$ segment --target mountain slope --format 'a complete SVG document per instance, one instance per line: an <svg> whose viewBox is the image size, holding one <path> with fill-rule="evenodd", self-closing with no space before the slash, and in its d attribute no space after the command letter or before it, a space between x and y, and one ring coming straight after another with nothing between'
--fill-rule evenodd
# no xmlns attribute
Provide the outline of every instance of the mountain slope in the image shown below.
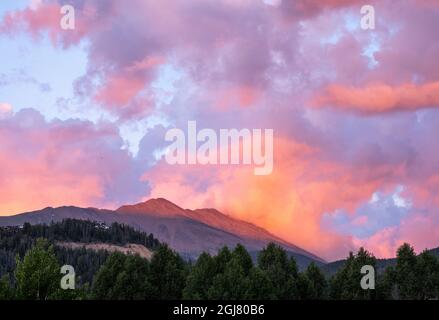
<svg viewBox="0 0 439 320"><path fill-rule="evenodd" d="M45 224L62 221L67 218L95 221L107 223L117 222L127 224L146 232L151 233L162 242L166 242L183 256L187 258L196 258L201 252L206 251L214 254L223 246L234 247L237 243L241 243L251 252L258 252L269 242L275 242L287 250L289 254L295 257L300 267L305 266L313 261L319 264L324 263L324 260L308 252L273 235L264 229L247 222L232 218L214 209L204 209L192 210L184 209L165 199L153 199L134 205L123 206L114 211L91 208L66 207L54 208L47 208L38 211L6 217L0 217L0 226L7 226L22 225L25 221L34 224Z"/></svg>

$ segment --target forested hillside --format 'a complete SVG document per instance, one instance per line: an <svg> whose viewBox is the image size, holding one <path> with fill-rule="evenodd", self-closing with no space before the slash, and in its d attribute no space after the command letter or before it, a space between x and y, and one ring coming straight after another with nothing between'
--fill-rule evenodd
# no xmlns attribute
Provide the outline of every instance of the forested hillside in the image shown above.
<svg viewBox="0 0 439 320"><path fill-rule="evenodd" d="M59 223L55 223L48 225L31 225L27 223L20 227L4 227L0 228L0 277L13 271L16 266L16 256L23 257L35 244L38 238L45 238L50 246L58 242L99 243L107 243L119 245L124 245L131 243L144 245L145 247L153 250L159 246L159 241L153 237L153 235L137 231L132 227L116 223L111 224L110 226L100 223L80 220L67 219ZM82 249L71 249L58 246L54 246L53 250L58 260L61 265L67 264L75 266L75 270L80 284L92 281L93 276L108 257L109 253L103 250L98 251Z"/></svg>
<svg viewBox="0 0 439 320"><path fill-rule="evenodd" d="M282 299L439 299L439 261L432 252L425 251L417 256L410 245L404 244L398 249L394 263L379 272L378 260L369 252L362 248L356 253L350 253L347 259L338 263L338 271L332 276L325 275L317 265L311 263L304 272L299 272L296 261L281 247L273 243L268 244L258 255L256 264L246 248L241 245L231 248L224 247L215 256L205 252L195 261L186 261L177 253L165 244L161 244L151 235L139 232L130 227L117 224L109 226L97 223L68 220L50 225L0 228L0 258L2 277L0 281L0 299L222 299ZM142 244L153 252L151 259L145 259L137 255L78 249L67 249L54 246L57 241L85 243L109 243L123 245L129 243ZM65 264L74 266L76 274L76 286L74 290L63 290L60 286L60 267ZM360 270L365 265L372 266L377 270L374 289L364 290L360 285L363 275Z"/></svg>

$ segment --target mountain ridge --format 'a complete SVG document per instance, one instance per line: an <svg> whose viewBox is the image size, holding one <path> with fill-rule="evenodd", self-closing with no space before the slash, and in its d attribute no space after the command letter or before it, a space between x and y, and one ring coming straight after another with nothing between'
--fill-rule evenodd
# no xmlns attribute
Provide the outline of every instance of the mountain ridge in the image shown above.
<svg viewBox="0 0 439 320"><path fill-rule="evenodd" d="M283 247L291 255L295 257L299 265L305 266L311 262L322 264L327 262L322 258L272 234L268 231L252 223L231 217L213 208L207 208L191 210L182 208L168 200L163 198L158 198L131 205L124 205L115 210L92 208L83 208L72 206L64 206L56 208L50 207L35 211L22 213L17 215L0 217L0 226L15 225L21 225L27 222L34 224L47 224L69 218L109 223L117 222L126 224L153 234L161 241L167 243L184 257L191 259L195 258L204 251L214 254L223 246L234 247L237 243L241 243L251 252L260 251L268 242L273 242Z"/></svg>

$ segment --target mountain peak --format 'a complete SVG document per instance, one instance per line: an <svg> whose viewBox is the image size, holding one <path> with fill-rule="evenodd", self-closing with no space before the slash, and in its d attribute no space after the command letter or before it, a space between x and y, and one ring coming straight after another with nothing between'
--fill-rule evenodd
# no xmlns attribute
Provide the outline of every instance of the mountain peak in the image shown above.
<svg viewBox="0 0 439 320"><path fill-rule="evenodd" d="M185 210L173 203L166 199L162 198L153 198L155 199L150 199L144 202L132 205L125 205L116 210L117 212L121 213L142 214L146 214L162 216L185 216Z"/></svg>
<svg viewBox="0 0 439 320"><path fill-rule="evenodd" d="M68 218L95 221L109 224L116 222L134 226L146 232L154 234L160 241L168 243L171 247L187 257L196 257L202 252L215 253L224 246L234 247L237 243L241 243L250 251L260 251L269 241L280 245L289 252L294 253L300 264L312 261L324 264L324 260L307 251L272 234L268 231L252 223L230 216L212 208L208 208L192 210L184 209L173 203L163 198L156 198L132 205L123 205L117 211L92 208L68 207L50 208L9 217L0 217L0 226L23 225L24 221L33 224L46 224L56 221L61 221Z"/></svg>

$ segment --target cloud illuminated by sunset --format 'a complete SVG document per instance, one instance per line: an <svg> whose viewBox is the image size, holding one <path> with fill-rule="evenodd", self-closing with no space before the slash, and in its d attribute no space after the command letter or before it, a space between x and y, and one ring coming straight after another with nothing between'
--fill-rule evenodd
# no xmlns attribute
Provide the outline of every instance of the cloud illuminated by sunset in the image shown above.
<svg viewBox="0 0 439 320"><path fill-rule="evenodd" d="M59 27L59 9L66 1L49 0L35 1L20 0L0 2L0 168L0 215L8 215L50 206L71 205L113 208L153 197L164 197L186 208L214 207L236 217L253 222L286 239L329 260L339 258L361 245L383 257L393 255L397 246L407 240L418 250L439 245L439 175L439 149L435 138L439 136L439 49L437 31L439 27L439 2L425 0L391 1L324 0L320 1L206 0L146 0L68 1L76 10L76 29L67 31ZM271 175L255 176L251 168L237 166L169 166L162 155L167 144L163 137L167 128L184 128L192 119L204 128L274 128L274 167ZM375 30L360 29L360 10L363 4L374 5L376 13ZM41 90L46 82L52 90Z"/></svg>

